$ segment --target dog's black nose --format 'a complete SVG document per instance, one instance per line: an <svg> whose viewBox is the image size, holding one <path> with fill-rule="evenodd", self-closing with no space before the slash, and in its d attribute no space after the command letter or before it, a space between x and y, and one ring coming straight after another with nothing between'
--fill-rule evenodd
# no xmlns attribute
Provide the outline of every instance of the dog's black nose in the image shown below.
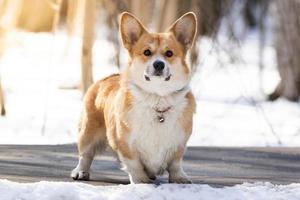
<svg viewBox="0 0 300 200"><path fill-rule="evenodd" d="M153 65L154 69L157 71L162 71L163 70L165 66L164 62L163 62L159 60L158 60L154 62Z"/></svg>

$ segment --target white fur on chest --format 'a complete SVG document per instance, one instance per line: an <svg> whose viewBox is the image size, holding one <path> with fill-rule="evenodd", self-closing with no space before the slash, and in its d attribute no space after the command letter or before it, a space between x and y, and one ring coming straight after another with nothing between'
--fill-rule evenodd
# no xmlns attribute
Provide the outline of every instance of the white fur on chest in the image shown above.
<svg viewBox="0 0 300 200"><path fill-rule="evenodd" d="M155 174L162 172L166 168L169 161L173 157L179 146L184 146L184 133L178 121L187 103L185 96L188 91L182 91L164 98L150 94L146 94L138 90L134 90L133 95L135 98L131 111L129 113L129 117L131 128L129 143L130 147L136 151L139 155L141 160L148 170ZM160 123L158 119L159 113L155 112L155 108L162 110L168 107L171 109L163 114L164 122Z"/></svg>

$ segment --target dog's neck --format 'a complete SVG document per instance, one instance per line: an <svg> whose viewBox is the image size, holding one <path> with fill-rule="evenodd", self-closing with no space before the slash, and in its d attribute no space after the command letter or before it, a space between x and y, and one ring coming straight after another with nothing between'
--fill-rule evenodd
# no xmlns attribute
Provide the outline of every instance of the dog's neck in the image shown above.
<svg viewBox="0 0 300 200"><path fill-rule="evenodd" d="M144 89L129 78L129 71L125 71L120 75L122 76L120 84L127 90L131 93L135 100L135 101L145 105L152 109L156 112L155 110L164 110L168 108L169 106L172 109L178 105L178 103L182 102L190 91L191 90L188 84L179 89L162 96L156 93L152 93Z"/></svg>
<svg viewBox="0 0 300 200"><path fill-rule="evenodd" d="M175 91L167 95L163 96L154 93L150 93L144 90L133 82L129 82L128 84L128 88L138 102L142 102L149 105L152 109L156 111L157 110L161 111L173 109L171 108L174 107L185 98L186 94L190 91L190 89L189 85L187 85L178 90Z"/></svg>
<svg viewBox="0 0 300 200"><path fill-rule="evenodd" d="M129 84L128 85L130 89L138 90L139 92L144 94L145 95L150 96L148 95L155 96L156 96L160 98L166 98L174 96L179 96L177 95L181 96L184 93L185 94L189 92L190 90L190 89L189 85L186 85L181 88L182 89L176 90L166 95L162 96L158 94L154 93L151 93L145 90L132 81L127 83Z"/></svg>
<svg viewBox="0 0 300 200"><path fill-rule="evenodd" d="M171 96L181 95L179 94L184 93L185 93L185 94L190 91L190 89L189 85L186 85L181 88L182 89L176 90L166 95L162 96L158 94L154 93L152 93L148 92L133 82L130 82L129 84L128 82L129 88L133 88L138 90L146 95L152 95L156 96L160 98L167 98Z"/></svg>

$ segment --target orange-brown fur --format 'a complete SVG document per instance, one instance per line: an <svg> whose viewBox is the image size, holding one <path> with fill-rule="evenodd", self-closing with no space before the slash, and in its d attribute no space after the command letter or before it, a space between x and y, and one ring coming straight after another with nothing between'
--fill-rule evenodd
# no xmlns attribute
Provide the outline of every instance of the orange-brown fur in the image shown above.
<svg viewBox="0 0 300 200"><path fill-rule="evenodd" d="M130 147L129 138L131 137L133 125L129 118L129 114L136 102L135 96L132 94L132 90L129 86L134 78L132 74L134 70L131 62L125 71L119 74L114 74L95 83L88 89L84 99L84 107L80 121L78 147L80 157L80 161L77 170L88 170L91 161L98 150L104 149L107 144L122 157L129 160L139 160L138 150ZM193 35L190 36L190 43L186 44L172 32L160 33L149 33L139 21L134 20L134 17L125 13L121 19L121 24L120 29L124 45L127 49L131 58L142 63L148 62L150 58L144 55L144 50L149 49L153 54L158 55L168 62L170 68L175 67L181 67L183 72L182 76L186 78L187 85L190 74L190 69L186 63L185 59L187 51L193 41ZM176 119L183 132L182 135L184 139L183 143L177 147L177 150L173 154L170 163L181 161L183 156L186 143L192 132L193 118L193 114L195 111L196 103L193 94L188 90L184 97L186 104L181 113ZM168 168L171 177L170 182L186 182L187 178L172 172L175 170L181 170L180 163ZM138 26L133 36L126 34L133 25ZM165 56L166 50L170 50L174 53L172 57ZM127 17L134 22L130 22L128 27L121 25L126 24ZM185 18L193 18L195 24L195 20L193 15L189 14ZM195 31L195 25L192 25L190 31ZM153 176L151 172L147 172L149 177ZM174 27L169 30L175 32ZM149 179L144 179L140 182L147 181Z"/></svg>
<svg viewBox="0 0 300 200"><path fill-rule="evenodd" d="M119 111L112 109L112 103L114 98L116 94L121 88L120 74L114 74L97 82L88 90L84 100L85 108L84 113L81 117L80 129L89 129L85 131L79 131L79 138L85 137L84 140L79 139L78 147L84 146L86 141L90 141L96 137L103 139L107 138L111 146L115 151L120 150L123 155L129 158L132 158L132 153L126 143L126 138L129 133L130 135L130 127L126 122L126 118L121 119L121 123L117 124L114 118L111 114L113 111L122 113L129 109L130 109L131 101L132 97L129 92L125 89L125 93L124 97L120 103ZM187 140L192 132L192 117L195 112L196 104L193 94L190 91L186 96L188 103L181 116L178 120L187 135L186 138ZM96 130L100 128L106 128L106 134L102 131L102 135ZM119 131L119 135L116 134L117 126Z"/></svg>
<svg viewBox="0 0 300 200"><path fill-rule="evenodd" d="M193 121L192 120L194 112L195 114L196 108L196 102L194 97L192 93L190 91L186 96L186 97L188 100L188 105L184 110L181 117L180 116L179 122L184 130L184 131L188 136L189 137L192 132Z"/></svg>

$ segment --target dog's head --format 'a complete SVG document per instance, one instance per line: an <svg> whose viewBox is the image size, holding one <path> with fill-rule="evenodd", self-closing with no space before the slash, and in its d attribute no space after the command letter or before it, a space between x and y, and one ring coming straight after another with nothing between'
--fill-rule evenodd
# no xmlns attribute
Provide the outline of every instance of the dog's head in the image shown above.
<svg viewBox="0 0 300 200"><path fill-rule="evenodd" d="M120 31L123 44L128 51L131 59L130 65L127 69L129 79L145 91L163 96L167 95L184 87L189 83L191 75L191 71L186 62L186 54L193 44L196 33L197 26L195 13L190 12L179 18L166 32L160 33L150 33L135 16L126 12L121 14L120 25Z"/></svg>

